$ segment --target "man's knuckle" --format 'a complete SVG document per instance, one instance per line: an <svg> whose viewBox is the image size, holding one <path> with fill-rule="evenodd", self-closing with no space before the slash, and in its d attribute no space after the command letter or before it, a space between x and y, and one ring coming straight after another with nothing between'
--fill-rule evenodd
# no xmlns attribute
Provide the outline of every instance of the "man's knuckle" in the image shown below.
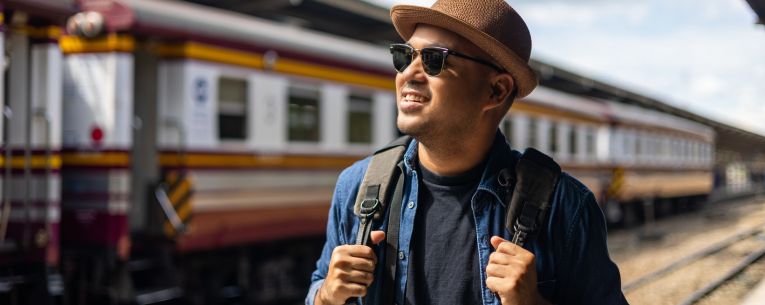
<svg viewBox="0 0 765 305"><path fill-rule="evenodd" d="M486 268L487 273L496 274L498 269L498 265L494 264L488 264Z"/></svg>
<svg viewBox="0 0 765 305"><path fill-rule="evenodd" d="M496 252L494 252L490 254L489 258L489 262L495 262L500 259L500 253Z"/></svg>
<svg viewBox="0 0 765 305"><path fill-rule="evenodd" d="M502 242L499 247L500 251L504 253L511 253L514 251L515 245L509 242Z"/></svg>
<svg viewBox="0 0 765 305"><path fill-rule="evenodd" d="M343 246L337 246L339 247L335 247L332 252L332 256L340 255L345 252L345 247Z"/></svg>

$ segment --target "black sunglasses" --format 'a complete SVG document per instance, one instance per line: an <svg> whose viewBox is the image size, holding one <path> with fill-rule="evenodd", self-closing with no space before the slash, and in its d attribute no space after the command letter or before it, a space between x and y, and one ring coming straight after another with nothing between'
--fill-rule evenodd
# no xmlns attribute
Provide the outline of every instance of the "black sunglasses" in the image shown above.
<svg viewBox="0 0 765 305"><path fill-rule="evenodd" d="M394 67L399 73L403 73L406 68L412 63L417 53L420 53L424 70L428 75L437 76L443 70L446 59L448 55L453 55L474 61L488 66L493 68L499 72L505 72L504 69L490 62L454 51L446 48L438 47L428 47L420 49L416 49L406 44L391 44L390 49L392 56Z"/></svg>

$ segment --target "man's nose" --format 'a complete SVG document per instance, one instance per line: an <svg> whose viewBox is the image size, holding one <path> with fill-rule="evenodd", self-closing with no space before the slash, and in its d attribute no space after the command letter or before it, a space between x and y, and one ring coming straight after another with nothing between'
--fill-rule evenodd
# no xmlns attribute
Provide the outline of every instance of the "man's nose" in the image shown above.
<svg viewBox="0 0 765 305"><path fill-rule="evenodd" d="M401 74L402 77L406 80L424 81L426 78L426 74L424 71L421 58L422 58L421 54L417 54L420 52L416 52L413 60Z"/></svg>

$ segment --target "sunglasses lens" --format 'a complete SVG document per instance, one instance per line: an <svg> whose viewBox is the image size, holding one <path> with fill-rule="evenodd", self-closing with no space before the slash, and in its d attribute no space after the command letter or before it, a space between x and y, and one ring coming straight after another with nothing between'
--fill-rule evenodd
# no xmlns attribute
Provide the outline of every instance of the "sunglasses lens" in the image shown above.
<svg viewBox="0 0 765 305"><path fill-rule="evenodd" d="M394 68L399 72L403 72L408 66L412 60L412 50L406 46L394 45L390 49L392 56Z"/></svg>
<svg viewBox="0 0 765 305"><path fill-rule="evenodd" d="M442 50L425 48L421 52L421 58L423 65L424 71L428 74L432 76L438 75L441 71L443 67L445 53Z"/></svg>

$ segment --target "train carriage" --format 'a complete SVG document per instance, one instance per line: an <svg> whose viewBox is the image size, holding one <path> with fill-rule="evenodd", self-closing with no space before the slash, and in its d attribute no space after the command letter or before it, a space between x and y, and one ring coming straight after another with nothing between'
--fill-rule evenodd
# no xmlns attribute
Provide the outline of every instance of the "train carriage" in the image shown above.
<svg viewBox="0 0 765 305"><path fill-rule="evenodd" d="M59 72L63 62L63 56L58 42L62 32L60 25L75 9L66 3L31 0L27 1L4 1L1 5L3 10L1 40L4 52L2 81L3 116L2 159L2 207L0 213L0 302L11 300L24 303L45 303L60 297L63 293L60 272L61 243L62 161L61 115L62 109L62 78Z"/></svg>
<svg viewBox="0 0 765 305"><path fill-rule="evenodd" d="M555 157L566 171L571 173L591 189L604 209L611 207L609 221L632 225L636 224L638 213L644 201L659 205L658 209L663 213L671 213L680 209L697 207L705 202L713 187L714 140L715 134L712 128L701 124L655 111L611 101L575 96L546 88L540 87L524 100L516 102L502 126L509 141L517 147L535 147ZM678 207L677 199L689 207Z"/></svg>

